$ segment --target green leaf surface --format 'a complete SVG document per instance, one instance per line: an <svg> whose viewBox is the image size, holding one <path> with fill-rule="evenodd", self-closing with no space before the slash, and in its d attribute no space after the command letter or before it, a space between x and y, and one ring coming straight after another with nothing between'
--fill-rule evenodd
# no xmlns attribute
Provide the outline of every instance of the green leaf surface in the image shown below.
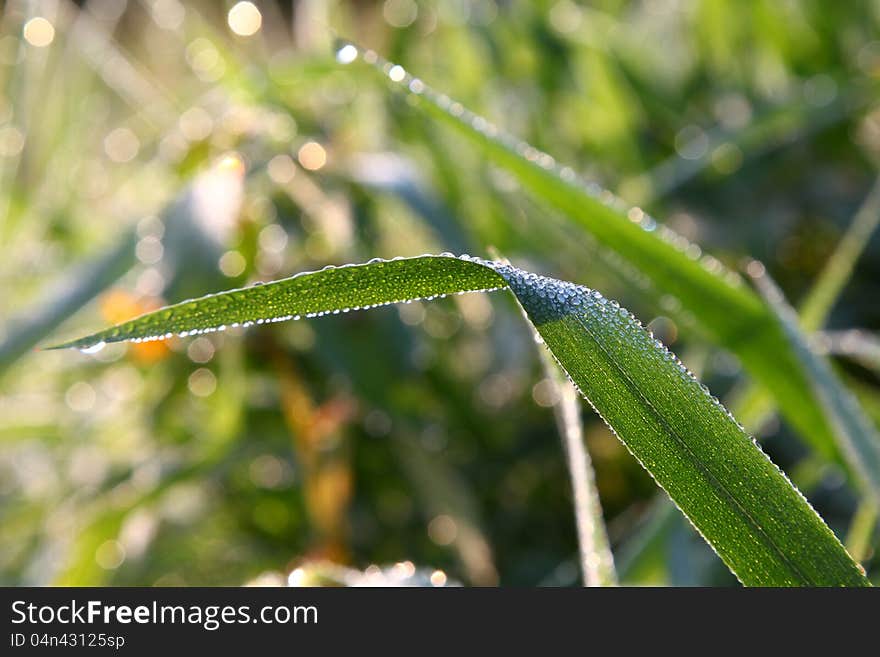
<svg viewBox="0 0 880 657"><path fill-rule="evenodd" d="M618 581L605 523L591 458L586 448L580 407L576 390L566 379L562 370L552 358L545 348L540 353L547 381L552 385L557 399L553 409L558 430L561 437L571 481L583 583L586 587L617 586Z"/></svg>
<svg viewBox="0 0 880 657"><path fill-rule="evenodd" d="M463 106L369 50L362 51L352 44L341 44L336 58L347 65L360 60L377 69L408 94L414 108L454 128L481 149L491 163L508 171L524 187L592 235L619 260L619 270L640 288L657 290L676 299L682 309L676 314L699 327L705 336L736 354L750 374L773 395L786 419L825 457L844 463L845 454L836 441L832 419L826 416L809 382L808 375L792 349L777 318L761 299L734 273L712 256L703 255L699 247L656 221L640 208L628 206L608 191L579 179L571 168L558 165L552 156L508 135L487 120L467 110Z"/></svg>
<svg viewBox="0 0 880 657"><path fill-rule="evenodd" d="M189 335L230 326L340 313L349 310L447 294L507 287L512 291L558 363L610 427L662 487L745 585L867 585L867 580L822 519L730 415L663 345L656 341L630 313L589 288L525 272L509 265L471 258L443 255L370 262L302 274L276 282L212 295L159 310L88 337L61 345L89 350L114 341L156 339L176 334Z"/></svg>
<svg viewBox="0 0 880 657"><path fill-rule="evenodd" d="M175 335L182 337L234 327L299 319L364 309L408 300L429 299L448 294L496 289L504 286L504 281L491 269L476 263L452 257L421 257L407 259L375 260L366 264L329 267L319 271L303 273L283 280L215 294L169 306L84 338L62 344L55 348L73 347L88 350L98 349L107 343L126 341L146 341L169 338Z"/></svg>

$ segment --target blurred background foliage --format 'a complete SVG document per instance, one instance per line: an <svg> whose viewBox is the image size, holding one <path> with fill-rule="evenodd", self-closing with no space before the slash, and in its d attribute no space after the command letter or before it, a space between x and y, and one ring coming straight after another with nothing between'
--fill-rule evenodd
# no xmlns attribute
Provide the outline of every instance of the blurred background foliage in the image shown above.
<svg viewBox="0 0 880 657"><path fill-rule="evenodd" d="M507 295L475 295L162 343L111 346L95 355L32 350L47 339L70 337L181 299L333 264L445 250L483 255L493 246L521 266L600 289L632 309L724 400L744 379L736 359L686 335L663 312L664 299L647 298L615 276L589 238L525 194L458 135L415 114L377 77L336 65L333 35L346 36L401 64L430 84L652 213L734 268L746 255L761 259L794 302L804 297L873 183L880 157L880 112L875 91L880 72L880 3L762 0L523 1L511 0L224 2L161 0L10 0L1 5L0 58L0 582L7 584L215 585L296 579L314 562L331 572L381 574L375 564L436 584L574 585L580 581L570 487L552 410L557 400L517 309ZM621 580L625 584L728 585L736 581L600 421L585 407L585 431ZM861 503L838 469L811 453L785 423L772 419L758 430L764 445L878 582L876 510ZM876 332L880 324L880 245L875 237L867 246L828 322L847 356L834 359L876 422L880 417Z"/></svg>

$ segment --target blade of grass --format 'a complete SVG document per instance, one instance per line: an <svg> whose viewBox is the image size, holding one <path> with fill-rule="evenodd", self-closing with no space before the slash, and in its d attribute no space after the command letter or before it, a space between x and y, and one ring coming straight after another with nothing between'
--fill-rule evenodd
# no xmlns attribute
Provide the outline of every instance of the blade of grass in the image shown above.
<svg viewBox="0 0 880 657"><path fill-rule="evenodd" d="M0 373L6 370L9 366L53 331L68 317L111 285L136 263L135 250L137 239L134 231L127 231L117 243L91 261L65 274L63 278L37 307L28 309L27 314L9 319L8 337L0 343Z"/></svg>
<svg viewBox="0 0 880 657"><path fill-rule="evenodd" d="M583 585L587 587L617 586L618 582L591 459L584 442L584 432L576 390L546 349L539 347L538 351L547 382L553 387L555 402L553 407L555 422L561 439L572 488L579 553ZM494 259L509 265L509 261L493 248L489 250ZM529 323L536 344L542 345L543 341L540 335Z"/></svg>
<svg viewBox="0 0 880 657"><path fill-rule="evenodd" d="M859 329L850 329L841 331L825 331L816 336L816 347L824 353L846 356L857 362L863 366L876 372L880 372L880 337L870 332Z"/></svg>
<svg viewBox="0 0 880 657"><path fill-rule="evenodd" d="M707 337L735 353L752 376L772 393L784 415L813 446L827 458L842 462L843 454L836 442L830 418L823 414L805 373L774 315L754 292L744 285L741 278L710 256L702 256L699 248L656 221L639 208L626 206L610 192L580 180L572 169L559 166L551 156L500 131L497 127L406 72L403 68L381 59L373 50L362 51L347 42L337 50L337 60L346 65L359 60L376 69L408 93L414 108L452 127L481 148L491 163L509 171L521 185L574 221L621 260L620 272L642 288L659 290L681 301L682 317L695 321Z"/></svg>
<svg viewBox="0 0 880 657"><path fill-rule="evenodd" d="M650 568L652 562L657 560L663 542L667 539L676 519L680 517L673 503L664 495L659 495L652 503L651 507L646 514L648 518L635 534L629 538L619 549L616 561L619 577L623 583L643 581L645 574Z"/></svg>
<svg viewBox="0 0 880 657"><path fill-rule="evenodd" d="M353 158L349 168L349 175L354 182L375 190L396 195L414 211L424 218L436 232L447 249L460 252L466 251L471 245L456 221L452 220L452 213L442 202L431 194L417 177L415 165L407 160L384 153L358 155Z"/></svg>
<svg viewBox="0 0 880 657"><path fill-rule="evenodd" d="M661 344L650 337L630 314L599 296L591 295L595 302L580 298L566 285L514 274L510 285L550 349L591 404L669 495L742 582L759 585L804 583L827 584L831 573L796 555L798 548L780 545L781 537L815 547L821 543L819 527L796 521L790 512L794 505L810 506L724 409ZM583 310L571 308L571 302L557 305L534 300L534 286L549 288L548 296L573 295L574 307L583 304ZM863 581L862 574L855 575L851 582Z"/></svg>
<svg viewBox="0 0 880 657"><path fill-rule="evenodd" d="M504 286L504 281L492 269L477 263L449 256L376 260L360 265L331 266L317 272L308 272L268 284L261 284L211 295L173 305L87 337L62 344L55 348L76 348L92 350L111 342L160 340L176 335L182 337L236 327L314 317L376 307L409 300L433 298L456 293L497 289Z"/></svg>
<svg viewBox="0 0 880 657"><path fill-rule="evenodd" d="M809 372L811 382L815 389L815 394L834 423L837 434L848 457L847 461L866 485L866 489L875 501L880 501L880 436L863 412L854 396L847 390L836 376L827 361L813 350L798 325L798 315L785 299L781 291L760 263L754 261L746 268L758 290L778 315L792 346Z"/></svg>
<svg viewBox="0 0 880 657"><path fill-rule="evenodd" d="M872 500L865 499L860 503L852 520L846 539L846 547L855 560L863 563L870 555L871 540L877 523L879 506Z"/></svg>
<svg viewBox="0 0 880 657"><path fill-rule="evenodd" d="M816 109L800 101L773 109L758 117L745 128L735 133L717 128L706 131L708 146L704 155L695 159L688 159L673 155L649 172L624 182L626 189L641 190L641 202L647 204L669 195L701 174L715 162L724 149L742 159L755 159L775 150L803 139L838 124L869 103L874 96L874 91L867 93L861 90L838 95L831 104Z"/></svg>
<svg viewBox="0 0 880 657"><path fill-rule="evenodd" d="M505 264L443 254L330 268L271 283L217 294L171 306L60 346L91 350L116 341L157 339L176 334L190 335L231 326L331 314L414 299L468 291L510 288L558 363L589 402L745 585L868 585L868 581L827 526L785 476L689 371L627 311L586 287L531 274Z"/></svg>
<svg viewBox="0 0 880 657"><path fill-rule="evenodd" d="M499 578L494 560L492 547L483 528L478 503L470 488L461 479L448 464L420 447L415 435L403 436L395 433L394 441L401 464L430 518L446 515L452 518L456 528L455 536L451 544L470 583L477 586L497 586Z"/></svg>
<svg viewBox="0 0 880 657"><path fill-rule="evenodd" d="M856 263L869 242L880 221L880 178L878 178L855 215L845 234L826 263L816 282L801 305L799 310L801 327L808 332L813 332L823 327L831 310L851 276Z"/></svg>

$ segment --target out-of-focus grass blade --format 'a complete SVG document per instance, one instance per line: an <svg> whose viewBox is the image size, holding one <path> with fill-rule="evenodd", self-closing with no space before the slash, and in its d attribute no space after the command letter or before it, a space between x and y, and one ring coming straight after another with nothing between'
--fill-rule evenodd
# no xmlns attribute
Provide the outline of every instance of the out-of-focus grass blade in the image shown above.
<svg viewBox="0 0 880 657"><path fill-rule="evenodd" d="M852 222L838 245L826 264L799 310L801 327L808 332L816 331L823 327L830 311L850 277L854 267L880 222L880 179L879 177L853 218Z"/></svg>
<svg viewBox="0 0 880 657"><path fill-rule="evenodd" d="M711 165L727 158L736 159L753 159L786 145L803 139L841 122L872 101L878 90L853 89L838 95L829 105L818 108L799 102L777 108L759 117L741 131L734 133L724 130L707 130L708 146L704 155L694 159L672 156L651 171L627 181L625 187L640 192L641 202L647 203L661 197L667 196L696 177Z"/></svg>
<svg viewBox="0 0 880 657"><path fill-rule="evenodd" d="M353 181L366 187L396 195L415 212L424 218L437 233L445 247L452 251L467 252L472 245L452 218L451 211L439 199L434 198L417 176L414 164L393 154L383 153L360 154L352 158L349 168L349 175Z"/></svg>
<svg viewBox="0 0 880 657"><path fill-rule="evenodd" d="M617 551L616 565L620 579L624 584L642 582L650 578L650 573L661 560L662 547L679 516L673 503L665 496L660 495L655 498L650 509L646 513L647 519L638 529Z"/></svg>
<svg viewBox="0 0 880 657"><path fill-rule="evenodd" d="M865 367L880 373L880 337L870 332L859 329L850 329L839 331L827 331L817 335L816 346L821 352L836 355L846 356Z"/></svg>
<svg viewBox="0 0 880 657"><path fill-rule="evenodd" d="M872 499L865 499L860 503L852 520L846 539L847 549L856 561L862 562L869 558L872 539L878 518L878 505Z"/></svg>
<svg viewBox="0 0 880 657"><path fill-rule="evenodd" d="M495 565L491 546L482 525L477 502L469 488L448 465L425 451L413 437L396 437L395 442L400 462L427 512L434 518L442 514L450 516L455 522L457 531L451 545L455 550L470 583L477 586L497 586L499 576Z"/></svg>
<svg viewBox="0 0 880 657"><path fill-rule="evenodd" d="M859 258L880 221L880 179L879 177L861 205L847 231L837 246L802 304L799 323L804 332L811 333L821 329L849 278ZM773 396L770 391L750 383L738 391L731 405L737 416L750 431L757 431L774 411ZM836 345L844 349L858 342L861 348L867 345L854 336L850 338L841 333L841 340L823 338L817 341L815 347L832 350ZM860 349L856 359L866 355L870 364L873 350L869 347L867 352Z"/></svg>
<svg viewBox="0 0 880 657"><path fill-rule="evenodd" d="M848 457L847 461L862 480L875 501L880 502L880 436L870 421L864 414L855 398L838 379L825 359L813 350L798 325L798 315L785 299L782 293L760 263L752 262L747 269L757 288L778 315L789 339L804 366L810 374L810 380L815 389L815 394L821 402L828 416L832 418L841 443Z"/></svg>
<svg viewBox="0 0 880 657"><path fill-rule="evenodd" d="M702 255L700 249L635 207L629 207L597 185L582 182L571 168L558 166L553 157L500 131L497 127L446 96L429 88L423 81L408 74L402 67L382 60L375 52L344 43L339 45L336 59L345 65L361 60L376 68L411 95L414 107L454 128L478 145L492 163L510 172L521 185L577 223L621 260L620 272L642 288L658 290L679 300L684 315L695 321L708 337L736 354L753 377L771 391L786 418L826 457L841 460L841 452L835 442L831 423L816 402L805 373L772 312L742 280L713 257Z"/></svg>
<svg viewBox="0 0 880 657"><path fill-rule="evenodd" d="M575 390L554 364L552 373L548 364L548 374L554 381L559 392L559 401L555 408L557 420L564 438L578 520L578 532L580 537L582 565L586 586L617 586L617 578L600 502L591 460L584 444L583 426L580 417L580 408Z"/></svg>
<svg viewBox="0 0 880 657"><path fill-rule="evenodd" d="M0 373L53 331L74 312L98 295L130 269L136 261L135 255L136 235L130 230L117 243L91 261L71 272L67 272L54 291L48 293L46 299L36 308L30 308L27 313L9 321L8 336L0 345Z"/></svg>
<svg viewBox="0 0 880 657"><path fill-rule="evenodd" d="M607 532L591 459L584 442L584 434L577 391L547 350L539 347L539 353L546 379L554 391L555 402L553 409L556 423L561 439L572 487L573 502L583 585L587 587L618 586L618 580ZM541 345L544 340L529 321L536 344ZM510 264L495 249L490 249L495 260Z"/></svg>
<svg viewBox="0 0 880 657"><path fill-rule="evenodd" d="M508 287L512 291L556 360L594 408L703 535L742 582L749 585L867 585L865 577L821 518L721 405L660 342L652 338L629 312L587 288L524 272L508 265L466 257L423 256L325 269L258 286L216 294L166 308L62 346L91 350L113 341L154 339L176 334L188 335L230 326L322 315L443 294Z"/></svg>
<svg viewBox="0 0 880 657"><path fill-rule="evenodd" d="M562 441L572 485L574 507L583 582L586 587L616 586L618 582L597 488L591 459L584 443L583 425L576 391L546 350L542 349L541 354L545 372L556 392L556 403L554 407L556 422Z"/></svg>

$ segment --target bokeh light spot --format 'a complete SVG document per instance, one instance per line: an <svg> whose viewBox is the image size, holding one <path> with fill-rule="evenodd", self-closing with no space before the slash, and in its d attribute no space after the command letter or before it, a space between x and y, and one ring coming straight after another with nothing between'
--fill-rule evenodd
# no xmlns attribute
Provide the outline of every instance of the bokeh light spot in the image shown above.
<svg viewBox="0 0 880 657"><path fill-rule="evenodd" d="M128 128L122 127L112 131L104 138L104 149L107 156L113 161L119 163L124 163L130 161L136 157L140 148L140 142L134 132Z"/></svg>
<svg viewBox="0 0 880 657"><path fill-rule="evenodd" d="M429 522L428 529L429 538L438 545L444 546L449 545L456 539L458 532L457 524L453 518L445 514L441 514L436 516Z"/></svg>
<svg viewBox="0 0 880 657"><path fill-rule="evenodd" d="M207 337L198 337L189 344L187 348L187 356L194 362L202 364L209 362L213 358L215 351L213 343Z"/></svg>
<svg viewBox="0 0 880 657"><path fill-rule="evenodd" d="M261 230L258 237L258 243L262 249L271 253L279 253L283 252L288 242L288 234L279 224L270 224Z"/></svg>
<svg viewBox="0 0 880 657"><path fill-rule="evenodd" d="M65 400L69 408L76 412L84 413L90 411L94 408L96 400L96 394L94 388L89 384L83 381L79 381L70 386L65 395Z"/></svg>
<svg viewBox="0 0 880 657"><path fill-rule="evenodd" d="M311 141L303 145L299 150L297 156L300 163L305 169L313 171L319 170L326 164L327 156L324 147L316 142Z"/></svg>
<svg viewBox="0 0 880 657"><path fill-rule="evenodd" d="M277 184L285 184L291 181L295 175L296 171L296 164L290 156L285 154L281 154L273 157L267 164L267 171L271 180Z"/></svg>
<svg viewBox="0 0 880 657"><path fill-rule="evenodd" d="M25 136L16 126L10 125L0 128L0 156L7 157L13 157L18 155L23 149L25 142Z"/></svg>
<svg viewBox="0 0 880 657"><path fill-rule="evenodd" d="M36 47L45 47L51 44L55 36L55 28L46 18L40 17L34 17L26 22L23 28L23 36L28 43Z"/></svg>
<svg viewBox="0 0 880 657"><path fill-rule="evenodd" d="M245 1L236 3L229 11L227 19L230 29L236 34L240 36L251 36L260 30L262 22L262 16L258 8L252 2Z"/></svg>
<svg viewBox="0 0 880 657"><path fill-rule="evenodd" d="M228 277L234 277L243 273L246 266L246 261L243 255L239 252L235 250L230 250L223 254L219 260L218 265L222 273Z"/></svg>
<svg viewBox="0 0 880 657"><path fill-rule="evenodd" d="M547 408L555 406L559 400L558 389L552 380L545 378L534 385L532 389L532 395L534 400L539 406Z"/></svg>
<svg viewBox="0 0 880 657"><path fill-rule="evenodd" d="M211 133L214 126L214 122L211 116L207 111L200 107L196 106L187 110L180 116L179 123L179 127L182 135L190 142L196 142L206 139Z"/></svg>
<svg viewBox="0 0 880 657"><path fill-rule="evenodd" d="M682 159L693 160L700 159L706 155L709 145L708 135L698 126L694 125L688 125L678 132L675 138L675 147L676 151Z"/></svg>
<svg viewBox="0 0 880 657"><path fill-rule="evenodd" d="M207 397L214 393L216 389L217 383L215 375L208 368L199 368L192 373L188 380L188 387L191 393L199 397Z"/></svg>
<svg viewBox="0 0 880 657"><path fill-rule="evenodd" d="M386 0L383 6L383 16L386 22L393 27L402 28L406 27L412 24L418 16L418 6L414 0Z"/></svg>
<svg viewBox="0 0 880 657"><path fill-rule="evenodd" d="M126 554L124 549L119 541L113 540L107 540L98 547L95 553L95 562L102 568L106 570L113 570L119 567L124 562Z"/></svg>

